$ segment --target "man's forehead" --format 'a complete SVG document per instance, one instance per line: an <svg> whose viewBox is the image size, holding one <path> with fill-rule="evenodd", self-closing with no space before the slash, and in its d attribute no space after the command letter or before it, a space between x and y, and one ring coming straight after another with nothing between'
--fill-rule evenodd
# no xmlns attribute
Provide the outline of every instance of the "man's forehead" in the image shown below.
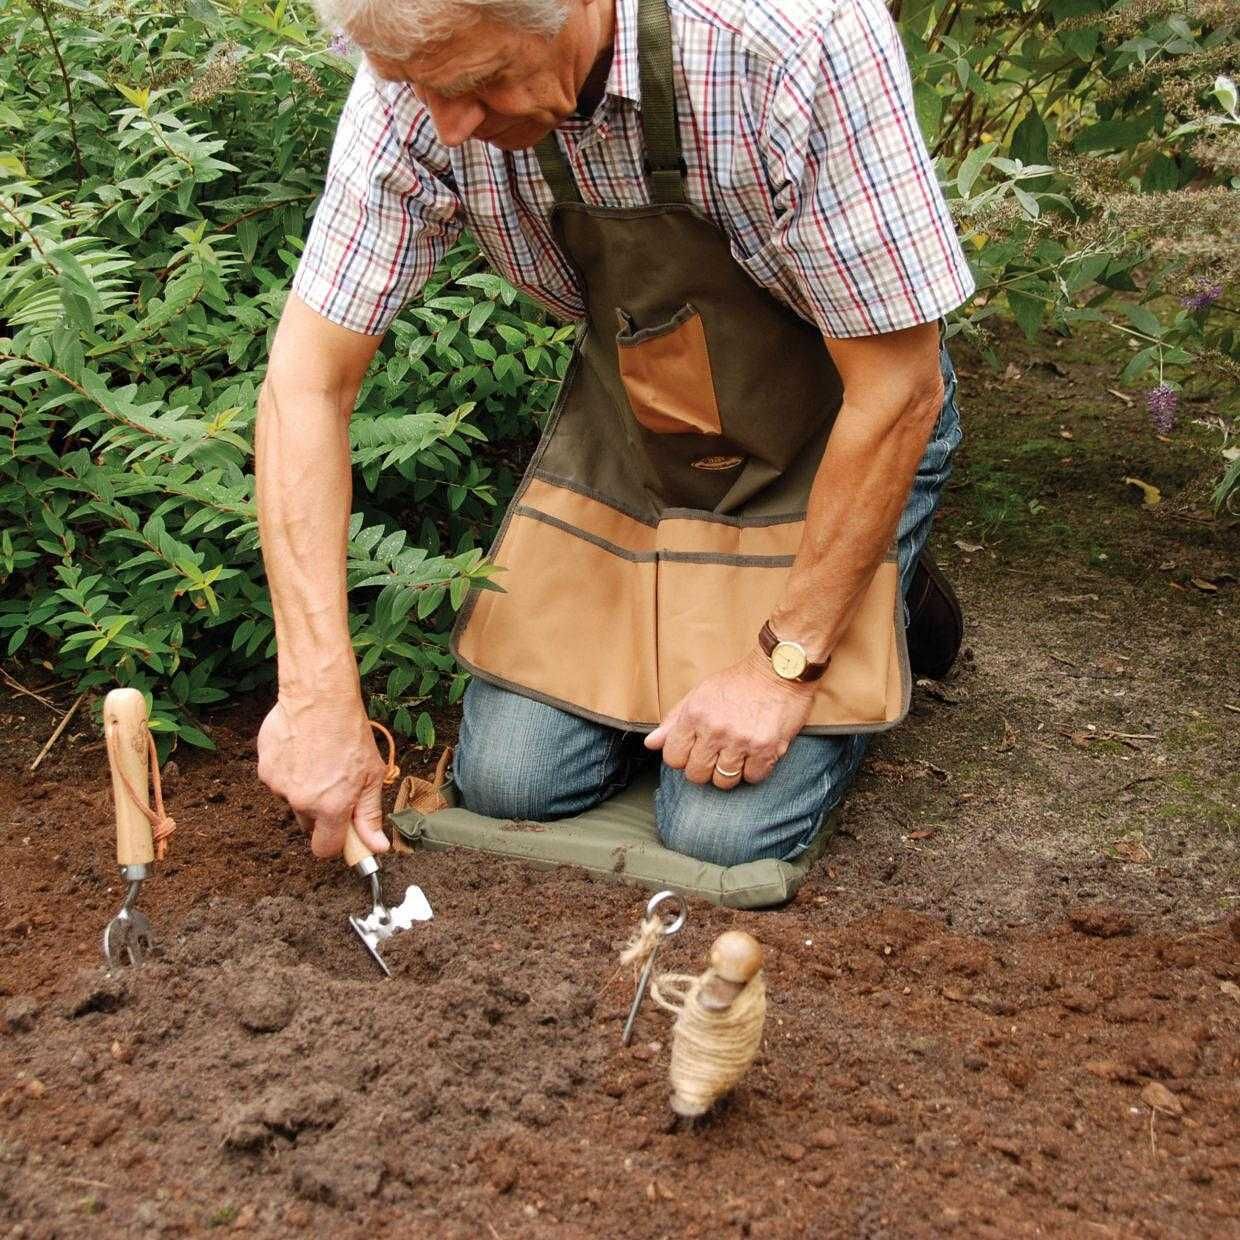
<svg viewBox="0 0 1240 1240"><path fill-rule="evenodd" d="M428 86L437 91L468 88L506 68L511 60L507 39L503 33L489 32L487 37L480 38L475 26L467 31L400 59L374 54L367 55L375 71L381 77Z"/></svg>

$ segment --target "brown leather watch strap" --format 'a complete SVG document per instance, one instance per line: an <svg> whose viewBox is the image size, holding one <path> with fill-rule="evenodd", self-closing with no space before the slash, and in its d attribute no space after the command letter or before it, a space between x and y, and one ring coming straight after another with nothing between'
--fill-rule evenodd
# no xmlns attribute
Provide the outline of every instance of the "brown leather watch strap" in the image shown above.
<svg viewBox="0 0 1240 1240"><path fill-rule="evenodd" d="M819 680L830 665L831 659L829 654L827 659L820 663L808 661L802 672L797 676L789 679L801 683L810 683ZM762 627L758 636L759 645L765 655L769 658L772 654L775 648L782 640L776 636L768 620Z"/></svg>

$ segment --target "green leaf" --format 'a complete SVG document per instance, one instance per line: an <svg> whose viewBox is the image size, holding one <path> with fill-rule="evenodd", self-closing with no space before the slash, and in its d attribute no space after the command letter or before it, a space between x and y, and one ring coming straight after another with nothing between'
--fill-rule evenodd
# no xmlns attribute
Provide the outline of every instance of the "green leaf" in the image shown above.
<svg viewBox="0 0 1240 1240"><path fill-rule="evenodd" d="M927 144L932 144L938 137L943 115L943 100L937 91L924 83L915 83L913 93L915 115L922 135Z"/></svg>
<svg viewBox="0 0 1240 1240"><path fill-rule="evenodd" d="M1046 125L1035 104L1029 110L1014 130L1009 148L1011 155L1026 165L1046 165L1049 161L1049 133Z"/></svg>
<svg viewBox="0 0 1240 1240"><path fill-rule="evenodd" d="M974 149L963 161L957 175L956 185L961 197L968 198L974 185L993 153L999 147L997 142L988 142Z"/></svg>
<svg viewBox="0 0 1240 1240"><path fill-rule="evenodd" d="M1006 291L1006 297L1014 317L1028 339L1033 342L1036 338L1048 308L1045 300L1031 296L1009 287Z"/></svg>
<svg viewBox="0 0 1240 1240"><path fill-rule="evenodd" d="M1139 331L1156 338L1161 338L1164 331L1162 324L1154 313L1145 306L1131 301L1124 301L1119 303L1119 309Z"/></svg>
<svg viewBox="0 0 1240 1240"><path fill-rule="evenodd" d="M1153 127L1149 115L1142 117L1114 119L1101 121L1091 126L1078 135L1073 144L1076 151L1084 153L1094 151L1125 150L1136 146L1150 135Z"/></svg>

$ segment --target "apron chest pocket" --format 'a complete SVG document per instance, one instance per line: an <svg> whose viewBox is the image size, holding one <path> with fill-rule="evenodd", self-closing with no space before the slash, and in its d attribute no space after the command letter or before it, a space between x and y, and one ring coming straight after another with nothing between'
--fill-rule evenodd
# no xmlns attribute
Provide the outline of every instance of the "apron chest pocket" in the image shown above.
<svg viewBox="0 0 1240 1240"><path fill-rule="evenodd" d="M622 328L616 336L620 374L635 418L648 431L663 434L722 434L722 428L702 319L695 308L687 303L666 323L638 330L627 312L617 309Z"/></svg>

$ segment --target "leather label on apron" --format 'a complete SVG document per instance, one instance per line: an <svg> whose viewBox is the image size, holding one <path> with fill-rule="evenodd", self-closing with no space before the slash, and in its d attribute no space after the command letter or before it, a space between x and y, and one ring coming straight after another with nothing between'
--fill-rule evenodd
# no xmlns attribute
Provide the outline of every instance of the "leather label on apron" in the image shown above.
<svg viewBox="0 0 1240 1240"><path fill-rule="evenodd" d="M723 433L702 319L696 309L687 303L665 324L638 330L623 309L618 311L623 327L616 337L620 375L637 422L648 430L660 434Z"/></svg>
<svg viewBox="0 0 1240 1240"><path fill-rule="evenodd" d="M691 462L693 468L706 471L719 472L731 470L743 464L745 457L737 455L709 455Z"/></svg>

